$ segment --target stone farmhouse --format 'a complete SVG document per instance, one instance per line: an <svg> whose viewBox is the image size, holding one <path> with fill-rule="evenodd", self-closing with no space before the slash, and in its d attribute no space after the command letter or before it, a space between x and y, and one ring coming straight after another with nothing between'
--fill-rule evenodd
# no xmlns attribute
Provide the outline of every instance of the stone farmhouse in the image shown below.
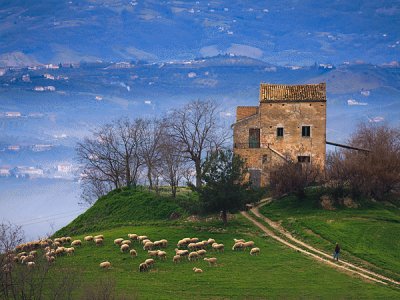
<svg viewBox="0 0 400 300"><path fill-rule="evenodd" d="M234 152L246 160L252 184L256 186L264 186L268 184L269 176L269 170L274 164L289 160L305 164L311 163L319 165L321 169L325 169L326 141L326 83L298 85L288 85L261 83L260 88L259 106L237 106L236 121L233 125Z"/></svg>

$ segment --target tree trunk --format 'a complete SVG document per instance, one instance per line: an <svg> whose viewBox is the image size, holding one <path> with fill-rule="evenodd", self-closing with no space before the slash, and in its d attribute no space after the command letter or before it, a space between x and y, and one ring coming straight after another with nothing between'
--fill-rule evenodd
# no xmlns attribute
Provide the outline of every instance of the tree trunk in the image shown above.
<svg viewBox="0 0 400 300"><path fill-rule="evenodd" d="M131 185L131 173L130 171L129 160L127 156L125 160L126 168L126 181L127 187L130 187Z"/></svg>
<svg viewBox="0 0 400 300"><path fill-rule="evenodd" d="M151 170L152 169L148 168L147 176L149 181L149 190L151 190L153 188L153 184Z"/></svg>
<svg viewBox="0 0 400 300"><path fill-rule="evenodd" d="M222 210L221 213L221 217L223 221L224 225L227 225L228 220L227 219L227 212L226 210Z"/></svg>
<svg viewBox="0 0 400 300"><path fill-rule="evenodd" d="M196 187L199 188L202 186L202 180L201 182L202 177L201 162L200 160L196 160L195 162L196 176Z"/></svg>
<svg viewBox="0 0 400 300"><path fill-rule="evenodd" d="M176 198L176 189L177 191L176 185L172 184L174 185L171 185L171 189L172 197L175 198Z"/></svg>

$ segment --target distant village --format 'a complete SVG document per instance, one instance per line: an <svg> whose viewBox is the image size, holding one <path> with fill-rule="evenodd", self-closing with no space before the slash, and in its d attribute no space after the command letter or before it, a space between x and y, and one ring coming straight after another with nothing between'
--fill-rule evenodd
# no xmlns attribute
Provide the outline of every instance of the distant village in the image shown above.
<svg viewBox="0 0 400 300"><path fill-rule="evenodd" d="M21 166L0 165L0 178L10 177L15 178L21 179L34 178L58 178L62 179L75 180L76 178L77 167L71 163L67 162L61 162L53 165L43 166L38 165L34 166L20 165ZM16 154L23 151L41 152L48 151L52 150L55 146L51 144L36 144L27 146L23 146L16 144L0 146L0 153L14 153Z"/></svg>

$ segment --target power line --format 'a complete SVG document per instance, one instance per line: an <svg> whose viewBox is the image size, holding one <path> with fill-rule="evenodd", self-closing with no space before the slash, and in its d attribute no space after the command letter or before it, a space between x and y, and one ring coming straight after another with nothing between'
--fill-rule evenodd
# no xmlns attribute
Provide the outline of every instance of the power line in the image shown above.
<svg viewBox="0 0 400 300"><path fill-rule="evenodd" d="M37 224L48 222L53 220L60 219L68 217L75 215L75 213L72 214L59 217L48 218L48 219L43 220L35 222L28 223L22 224L16 224L23 227L24 226L32 225Z"/></svg>
<svg viewBox="0 0 400 300"><path fill-rule="evenodd" d="M80 209L78 210L65 212L51 215L39 217L31 219L16 222L15 221L16 225L23 226L40 223L55 219L60 218L64 218L68 216L71 216L79 212L82 212L83 210L84 209ZM64 216L61 215L66 215Z"/></svg>

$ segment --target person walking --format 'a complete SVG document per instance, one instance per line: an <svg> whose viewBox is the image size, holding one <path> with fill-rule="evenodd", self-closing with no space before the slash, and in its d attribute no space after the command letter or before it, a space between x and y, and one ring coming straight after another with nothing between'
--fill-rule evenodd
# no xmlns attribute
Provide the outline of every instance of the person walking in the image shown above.
<svg viewBox="0 0 400 300"><path fill-rule="evenodd" d="M333 256L334 261L336 259L338 262L339 258L339 254L341 249L340 248L339 244L337 242L335 248Z"/></svg>

